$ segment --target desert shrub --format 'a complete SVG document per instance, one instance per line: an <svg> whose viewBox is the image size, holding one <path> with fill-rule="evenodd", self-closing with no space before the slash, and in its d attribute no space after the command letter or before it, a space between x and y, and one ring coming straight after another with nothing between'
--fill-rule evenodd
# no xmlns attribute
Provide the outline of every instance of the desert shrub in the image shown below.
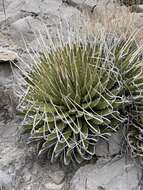
<svg viewBox="0 0 143 190"><path fill-rule="evenodd" d="M38 145L38 155L46 154L50 157L52 162L56 159L61 159L66 165L74 161L79 163L85 160L90 160L95 154L95 145L99 138L103 138L107 140L110 135L129 121L129 113L130 107L141 99L142 95L141 91L143 78L142 73L142 65L140 53L140 49L132 39L125 40L111 35L97 38L93 34L93 36L80 41L76 40L70 43L63 43L62 46L52 49L48 52L44 53L33 66L31 71L24 73L25 87L27 88L27 92L24 96L24 113L29 117L28 124L24 125L24 131L31 134L29 140L31 142L36 142Z"/></svg>

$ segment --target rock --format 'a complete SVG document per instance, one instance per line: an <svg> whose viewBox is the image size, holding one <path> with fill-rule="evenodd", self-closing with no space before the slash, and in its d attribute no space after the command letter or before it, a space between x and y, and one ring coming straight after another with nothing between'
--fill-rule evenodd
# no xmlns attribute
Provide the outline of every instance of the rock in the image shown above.
<svg viewBox="0 0 143 190"><path fill-rule="evenodd" d="M130 7L130 11L133 12L139 13L143 13L143 5L134 5Z"/></svg>
<svg viewBox="0 0 143 190"><path fill-rule="evenodd" d="M35 39L34 31L37 29L33 26L36 26L38 30L38 23L41 22L36 20L38 19L35 19L31 16L26 16L26 17L18 19L18 20L12 23L10 28L11 34L11 35L13 39L18 45L18 46L23 47L25 48L26 46L24 41L28 42L30 42ZM39 28L41 28L40 26ZM24 37L24 40L23 39Z"/></svg>
<svg viewBox="0 0 143 190"><path fill-rule="evenodd" d="M48 183L44 185L46 190L63 190L64 184L64 183L59 185L52 183Z"/></svg>
<svg viewBox="0 0 143 190"><path fill-rule="evenodd" d="M65 177L65 175L63 171L54 171L56 172L52 172L51 171L50 176L54 183L58 185L62 183Z"/></svg>
<svg viewBox="0 0 143 190"><path fill-rule="evenodd" d="M6 12L10 14L12 15L10 16L18 14L22 8L25 4L25 0L13 0L15 1L12 0L11 1L7 7Z"/></svg>
<svg viewBox="0 0 143 190"><path fill-rule="evenodd" d="M12 41L11 36L8 36L8 34L6 35L2 33L2 29L0 32L0 49L6 49L4 50L11 49L8 51L12 50L10 51L14 50L18 49L17 48L14 42Z"/></svg>
<svg viewBox="0 0 143 190"><path fill-rule="evenodd" d="M109 154L108 146L108 142L102 139L98 139L100 140L96 143L95 148L95 152L96 156L101 157L107 157Z"/></svg>
<svg viewBox="0 0 143 190"><path fill-rule="evenodd" d="M6 12L7 11L9 13L18 13L20 11L31 12L36 13L38 15L42 15L44 13L53 13L53 12L57 14L57 12L60 7L62 3L62 1L56 0L41 0L43 1L39 0L35 1L36 0L14 0L16 1L12 1L7 8Z"/></svg>
<svg viewBox="0 0 143 190"><path fill-rule="evenodd" d="M78 16L75 16L80 14L79 10L76 9L72 7L64 7L64 5L60 12L61 17L66 20L67 19L68 19L70 23L70 20L74 21L77 17Z"/></svg>
<svg viewBox="0 0 143 190"><path fill-rule="evenodd" d="M72 0L72 2L74 2L78 4L84 5L85 4L92 7L98 4L99 5L100 4L101 5L105 5L106 3L106 5L113 2L115 0L99 0L101 1L97 0L85 0L87 1L81 0ZM69 2L67 1L71 2L71 0L64 0L66 3L66 1Z"/></svg>
<svg viewBox="0 0 143 190"><path fill-rule="evenodd" d="M38 14L42 14L41 15L45 13L53 13L51 14L55 13L57 16L57 13L60 11L58 11L62 3L62 1L56 0L43 0L41 4L41 1L30 0L29 2L29 0L25 0L25 4L22 9L29 12L34 12Z"/></svg>
<svg viewBox="0 0 143 190"><path fill-rule="evenodd" d="M0 64L4 62L15 62L17 60L17 56L15 52L8 50L4 48L0 48Z"/></svg>
<svg viewBox="0 0 143 190"><path fill-rule="evenodd" d="M3 190L12 190L13 189L12 186L12 180L10 176L4 172L0 170L0 189Z"/></svg>
<svg viewBox="0 0 143 190"><path fill-rule="evenodd" d="M121 131L119 131L117 132L112 134L110 138L109 136L109 140L107 141L103 139L98 139L100 140L96 143L95 148L95 153L97 157L103 157L105 158L114 156L118 154L120 154L123 141L123 136Z"/></svg>
<svg viewBox="0 0 143 190"><path fill-rule="evenodd" d="M140 168L136 167L133 161L125 160L125 158L122 158L122 159L114 161L114 162L111 161L104 165L100 164L96 165L97 164L93 165L94 164L87 165L79 169L74 176L71 182L71 185L70 190L133 190L137 190L141 188L140 183L139 183L141 179L142 175L142 172Z"/></svg>
<svg viewBox="0 0 143 190"><path fill-rule="evenodd" d="M12 89L11 88L7 89L5 88L7 87L1 87L0 85L0 120L6 120L4 121L14 118L16 111L16 107L17 101L15 97Z"/></svg>
<svg viewBox="0 0 143 190"><path fill-rule="evenodd" d="M1 64L1 63L5 63L4 62L0 62L0 79L0 85L8 83L13 79L11 79L12 75L12 72L10 64L7 64L8 62L5 64Z"/></svg>
<svg viewBox="0 0 143 190"><path fill-rule="evenodd" d="M33 16L28 16L23 18L22 18L11 24L12 29L14 29L18 32L25 33L31 33L32 32L33 34L32 29L32 25L34 25L36 21L36 20L31 17Z"/></svg>
<svg viewBox="0 0 143 190"><path fill-rule="evenodd" d="M35 40L36 41L35 39L39 39L40 34L41 34L43 38L46 34L47 36L47 31L45 30L45 26L43 22L39 19L38 18L34 18L31 16L26 16L26 17L18 19L18 20L12 23L10 28L11 34L11 35L13 39L18 45L19 46L25 48L26 46L25 41L28 44ZM50 27L54 27L55 23L55 20L54 20L47 18L46 23L50 29ZM41 40L40 41L42 44ZM36 46L38 46L37 44Z"/></svg>
<svg viewBox="0 0 143 190"><path fill-rule="evenodd" d="M6 89L7 87L7 89L12 87L13 80L12 65L13 67L17 60L17 55L16 53L5 48L0 48L0 84L1 92L3 94L1 86L2 87ZM2 94L1 95L0 93L0 95L2 99Z"/></svg>
<svg viewBox="0 0 143 190"><path fill-rule="evenodd" d="M27 167L25 167L23 171L25 173L23 174L27 174L25 175L24 176L25 182L29 182L31 180L32 176Z"/></svg>
<svg viewBox="0 0 143 190"><path fill-rule="evenodd" d="M14 82L11 64L9 63L13 63L12 64L17 61L17 56L15 52L8 50L4 48L0 48L0 120L7 120L13 118L16 111L16 106L17 98L15 97L13 88L14 86Z"/></svg>
<svg viewBox="0 0 143 190"><path fill-rule="evenodd" d="M60 168L59 164L50 164L47 160L47 162L42 164L37 161L37 158L33 149L28 147L29 146L25 146L21 145L24 143L17 142L17 134L16 130L20 125L14 121L12 121L6 124L0 121L0 171L4 170L8 175L12 181L13 188L7 189L10 190L40 190L38 189L45 190L63 190L64 184L65 186L65 181L64 177L65 177L63 170ZM1 172L0 174L0 186L1 184ZM4 179L3 176L2 179ZM20 148L19 146L20 143ZM1 190L1 185L0 188Z"/></svg>
<svg viewBox="0 0 143 190"><path fill-rule="evenodd" d="M119 154L121 151L123 140L123 136L121 132L122 131L119 131L111 135L111 137L110 137L108 142L109 146L109 155L112 156Z"/></svg>

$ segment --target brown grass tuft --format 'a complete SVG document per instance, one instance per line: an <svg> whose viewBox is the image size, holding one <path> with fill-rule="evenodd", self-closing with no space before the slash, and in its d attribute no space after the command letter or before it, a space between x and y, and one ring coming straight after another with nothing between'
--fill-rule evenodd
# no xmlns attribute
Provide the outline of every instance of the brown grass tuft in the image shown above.
<svg viewBox="0 0 143 190"><path fill-rule="evenodd" d="M142 43L143 41L143 17L141 17L141 14L137 13L131 13L129 9L130 8L128 8L124 6L120 6L116 4L110 4L106 6L98 6L95 8L93 13L86 12L86 14L84 11L84 16L86 16L86 18L88 30L90 30L95 33L99 33L100 34L102 30L102 34L104 33L111 32L115 33L124 37L127 37L134 33L136 33L135 37L134 35L135 40L139 43Z"/></svg>

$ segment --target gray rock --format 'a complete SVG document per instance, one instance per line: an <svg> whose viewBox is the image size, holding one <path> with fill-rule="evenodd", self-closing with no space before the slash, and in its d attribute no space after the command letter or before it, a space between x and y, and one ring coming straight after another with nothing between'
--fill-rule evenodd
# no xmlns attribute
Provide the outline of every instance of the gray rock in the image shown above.
<svg viewBox="0 0 143 190"><path fill-rule="evenodd" d="M0 48L0 87L1 85L5 86L3 85L8 85L8 83L11 83L13 79L13 76L11 66L12 66L14 62L15 64L17 60L17 56L16 53L5 48Z"/></svg>
<svg viewBox="0 0 143 190"><path fill-rule="evenodd" d="M97 4L100 5L98 4L102 5L106 5L113 2L115 0L73 0L71 1L75 2L79 4L83 4L84 5L85 4L91 6L91 7L97 5ZM70 0L67 0L68 1L70 2ZM65 0L65 2L67 1Z"/></svg>
<svg viewBox="0 0 143 190"><path fill-rule="evenodd" d="M65 175L63 171L62 170L58 170L60 171L51 172L49 176L50 176L54 183L58 185L60 184L64 181Z"/></svg>
<svg viewBox="0 0 143 190"><path fill-rule="evenodd" d="M18 14L22 8L25 4L25 0L13 0L15 1L11 0L10 0L9 4L6 9L6 13L12 15L10 16Z"/></svg>
<svg viewBox="0 0 143 190"><path fill-rule="evenodd" d="M28 44L32 42L32 41L36 41L36 39L39 39L42 34L42 36L43 38L46 34L47 36L47 31L45 29L45 25L41 19L35 18L31 16L27 16L23 18L21 18L11 24L10 31L11 31L11 35L13 39L16 43L17 44L21 47L26 47L25 42ZM56 21L48 18L46 20L46 24L49 28L52 27L54 28ZM42 44L41 40L40 41ZM36 45L37 47L37 44Z"/></svg>
<svg viewBox="0 0 143 190"><path fill-rule="evenodd" d="M44 185L45 189L46 190L63 190L64 184L65 183L61 184L57 185L57 184L52 183L48 183Z"/></svg>
<svg viewBox="0 0 143 190"><path fill-rule="evenodd" d="M8 50L4 48L0 48L0 64L4 62L15 62L17 60L17 56L15 52Z"/></svg>
<svg viewBox="0 0 143 190"><path fill-rule="evenodd" d="M12 190L13 189L12 184L12 179L9 175L4 172L0 170L0 189L3 190Z"/></svg>
<svg viewBox="0 0 143 190"><path fill-rule="evenodd" d="M64 173L63 172L58 165L54 164L52 165L48 163L48 160L44 165L40 165L36 160L36 156L31 153L33 153L31 149L31 148L21 146L22 147L18 147L16 143L16 127L17 124L13 122L10 122L7 124L0 123L0 153L1 151L0 158L0 170L4 170L11 176L13 188L7 189L10 190L40 190L38 189L45 190L62 190L65 183L64 177ZM0 182L1 180L1 173L0 175Z"/></svg>
<svg viewBox="0 0 143 190"><path fill-rule="evenodd" d="M2 119L6 120L14 117L16 107L16 103L17 99L15 97L13 89L14 84L13 80L12 65L9 63L13 63L12 64L17 61L17 56L15 52L8 50L4 48L0 48L0 120Z"/></svg>
<svg viewBox="0 0 143 190"><path fill-rule="evenodd" d="M108 142L102 139L98 139L100 140L96 143L95 150L95 152L96 156L101 157L107 157L109 154L108 146Z"/></svg>
<svg viewBox="0 0 143 190"><path fill-rule="evenodd" d="M60 7L62 3L62 1L56 0L43 0L41 4L41 1L40 0L34 1L36 0L30 0L32 1L26 0L25 1L25 5L23 6L23 10L30 12L34 12L40 14L49 13L53 13L51 14L55 13L57 16L58 10Z"/></svg>
<svg viewBox="0 0 143 190"><path fill-rule="evenodd" d="M7 8L7 10L6 8L7 13L13 13L14 15L21 11L27 12L27 13L31 12L36 14L37 15L41 15L49 13L50 13L54 14L53 13L57 15L59 11L60 6L62 5L62 1L56 0L41 0L43 1L39 0L35 1L36 0L14 0L16 1L11 1L11 2Z"/></svg>
<svg viewBox="0 0 143 190"><path fill-rule="evenodd" d="M130 7L131 12L142 13L143 13L143 5L134 5Z"/></svg>
<svg viewBox="0 0 143 190"><path fill-rule="evenodd" d="M30 42L36 38L36 36L34 34L35 31L39 28L39 29L42 28L42 23L36 19L35 19L31 16L26 16L26 17L18 19L18 20L12 23L10 28L11 34L11 35L13 39L16 43L17 44L21 47L26 47L25 42ZM24 41L23 39L24 37Z"/></svg>
<svg viewBox="0 0 143 190"><path fill-rule="evenodd" d="M7 82L9 81L10 83L12 72L11 67L9 63L7 64L8 63L4 64L1 64L0 62L0 85L3 84L9 83Z"/></svg>
<svg viewBox="0 0 143 190"><path fill-rule="evenodd" d="M71 185L70 190L139 190L140 186L139 187L139 182L141 179L141 169L135 166L134 162L125 160L125 158L122 158L122 159L114 161L115 162L110 161L104 165L103 164L87 165L79 169L74 176L71 182Z"/></svg>
<svg viewBox="0 0 143 190"><path fill-rule="evenodd" d="M14 95L14 93L12 89L10 88L11 89L6 89L6 87L0 87L0 121L1 119L6 121L7 120L14 118L16 111L16 103L17 101Z"/></svg>
<svg viewBox="0 0 143 190"><path fill-rule="evenodd" d="M120 154L122 146L123 140L123 135L121 131L119 131L117 132L112 134L108 141L104 140L105 139L100 139L96 144L95 149L95 153L97 157L105 157L103 158L111 157L115 155Z"/></svg>
<svg viewBox="0 0 143 190"><path fill-rule="evenodd" d="M110 137L108 142L109 146L109 155L111 156L119 154L121 151L123 140L123 135L121 131L119 131L111 135L111 137Z"/></svg>
<svg viewBox="0 0 143 190"><path fill-rule="evenodd" d="M32 30L34 25L37 25L37 23L35 19L31 16L27 16L27 17L22 18L11 24L11 28L16 30L17 32L24 33L31 33L32 32L33 34Z"/></svg>

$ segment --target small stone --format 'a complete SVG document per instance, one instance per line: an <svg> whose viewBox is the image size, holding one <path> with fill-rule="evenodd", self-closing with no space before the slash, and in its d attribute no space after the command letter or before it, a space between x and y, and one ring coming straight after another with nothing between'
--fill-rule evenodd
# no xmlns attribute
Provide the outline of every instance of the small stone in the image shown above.
<svg viewBox="0 0 143 190"><path fill-rule="evenodd" d="M51 172L49 176L51 177L54 183L58 185L62 183L65 177L65 175L63 171L58 171L54 172Z"/></svg>

